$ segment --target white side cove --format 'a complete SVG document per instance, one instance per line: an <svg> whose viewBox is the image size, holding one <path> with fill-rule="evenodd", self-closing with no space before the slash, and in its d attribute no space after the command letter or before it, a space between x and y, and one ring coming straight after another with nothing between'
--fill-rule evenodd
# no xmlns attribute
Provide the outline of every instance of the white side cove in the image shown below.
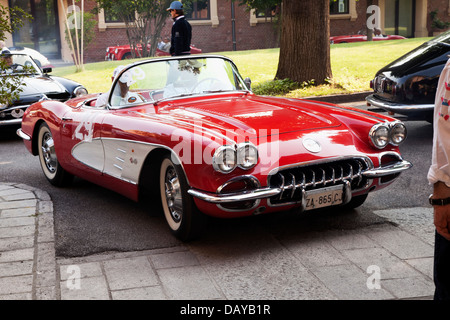
<svg viewBox="0 0 450 320"><path fill-rule="evenodd" d="M148 153L159 146L156 145L128 140L105 138L98 138L91 141L82 141L72 148L72 155L75 159L88 166L103 173L128 182L134 184L138 183L141 170Z"/></svg>

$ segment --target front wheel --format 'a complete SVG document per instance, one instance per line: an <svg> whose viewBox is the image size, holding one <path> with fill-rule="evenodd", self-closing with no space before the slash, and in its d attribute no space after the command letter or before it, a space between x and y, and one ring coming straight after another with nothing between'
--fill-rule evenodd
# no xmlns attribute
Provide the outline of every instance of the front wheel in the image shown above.
<svg viewBox="0 0 450 320"><path fill-rule="evenodd" d="M160 190L163 209L165 218L173 234L179 239L183 241L188 241L197 237L204 227L206 221L206 217L198 211L191 196L187 193L188 187L184 173L180 166L176 166L171 160L169 155L162 160L160 171Z"/></svg>
<svg viewBox="0 0 450 320"><path fill-rule="evenodd" d="M39 128L38 135L38 147L40 164L44 174L48 180L51 184L59 187L64 186L68 184L72 181L73 176L63 169L60 164L57 158L52 134L47 124L43 122Z"/></svg>

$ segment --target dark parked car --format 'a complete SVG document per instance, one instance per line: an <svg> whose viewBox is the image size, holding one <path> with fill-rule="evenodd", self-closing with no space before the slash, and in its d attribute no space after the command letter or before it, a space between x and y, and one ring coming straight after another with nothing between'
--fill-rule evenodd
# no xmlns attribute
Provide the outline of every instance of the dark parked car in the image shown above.
<svg viewBox="0 0 450 320"><path fill-rule="evenodd" d="M8 105L0 104L0 126L20 124L25 110L32 104L42 100L49 99L63 101L87 94L86 88L77 82L67 79L48 75L52 70L52 68L45 68L41 69L29 55L11 50L14 68L8 68L5 70L0 70L0 77L23 77L22 82L23 84L19 99Z"/></svg>
<svg viewBox="0 0 450 320"><path fill-rule="evenodd" d="M431 122L433 117L434 101L439 77L445 64L449 58L450 50L450 31L447 31L406 54L391 63L377 72L375 78L371 82L371 87L375 92L366 98L368 105L383 109L391 114L398 114L406 116L410 120L425 120Z"/></svg>

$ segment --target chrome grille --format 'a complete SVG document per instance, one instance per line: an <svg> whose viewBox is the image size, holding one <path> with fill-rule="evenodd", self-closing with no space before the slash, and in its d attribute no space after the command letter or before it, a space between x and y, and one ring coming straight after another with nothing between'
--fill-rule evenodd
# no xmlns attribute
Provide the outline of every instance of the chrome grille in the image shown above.
<svg viewBox="0 0 450 320"><path fill-rule="evenodd" d="M269 186L273 188L280 188L282 191L280 195L270 198L270 205L282 205L292 203L297 203L302 201L302 195L305 190L311 190L339 184L350 184L351 190L356 190L364 188L367 184L367 180L362 173L369 168L368 161L362 158L353 158L348 159L311 165L287 168L279 171L275 174L269 177Z"/></svg>

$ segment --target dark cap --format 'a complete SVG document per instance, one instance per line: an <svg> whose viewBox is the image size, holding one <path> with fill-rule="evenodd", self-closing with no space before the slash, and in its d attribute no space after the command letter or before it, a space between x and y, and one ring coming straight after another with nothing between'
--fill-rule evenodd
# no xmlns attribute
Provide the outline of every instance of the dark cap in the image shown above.
<svg viewBox="0 0 450 320"><path fill-rule="evenodd" d="M3 48L0 53L0 57L8 57L12 56L12 54L9 49L5 48Z"/></svg>

